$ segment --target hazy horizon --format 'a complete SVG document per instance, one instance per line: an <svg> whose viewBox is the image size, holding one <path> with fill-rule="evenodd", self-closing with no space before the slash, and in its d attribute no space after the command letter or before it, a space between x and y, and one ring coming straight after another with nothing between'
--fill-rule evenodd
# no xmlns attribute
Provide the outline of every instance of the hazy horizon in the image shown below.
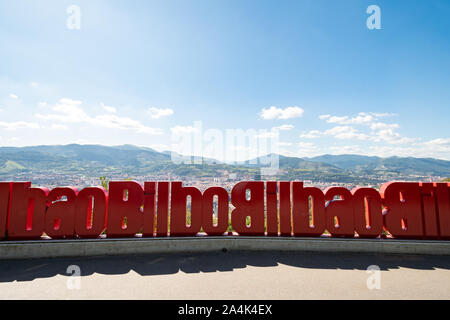
<svg viewBox="0 0 450 320"><path fill-rule="evenodd" d="M91 146L108 147L115 148L128 146L133 147L145 149L150 149L159 153L170 153L176 151L169 150L165 150L159 151L150 147L142 146L131 144L112 145L94 144L86 144L70 143L68 144L42 144L22 146L0 146L0 148L23 148L44 147L48 147L55 146L64 147L72 145L83 146ZM377 157L383 159L394 157L401 158L430 159L445 161L450 162L450 160L431 157L410 156L406 157L392 156L386 157L372 156L360 154L344 153L339 154L327 153L311 157L304 156L298 157L290 155L285 155L280 153L279 155L286 157L291 157L303 159L308 159L319 158L325 156L348 156L371 157ZM210 160L216 160L220 162L227 163L232 163L232 161L222 161L218 159L211 158ZM255 159L254 158L249 158L238 162L243 162ZM182 154L182 156L187 156L198 157L192 155L186 154ZM267 156L271 154L270 153L263 155L263 156Z"/></svg>

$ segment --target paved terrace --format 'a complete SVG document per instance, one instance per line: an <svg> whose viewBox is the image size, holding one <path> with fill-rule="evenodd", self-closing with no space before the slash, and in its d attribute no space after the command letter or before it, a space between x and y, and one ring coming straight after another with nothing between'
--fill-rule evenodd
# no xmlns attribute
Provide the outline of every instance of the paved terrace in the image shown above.
<svg viewBox="0 0 450 320"><path fill-rule="evenodd" d="M450 299L450 256L398 255L382 253L319 253L270 251L264 252L229 251L217 252L161 254L142 254L106 257L60 258L28 260L0 260L0 299ZM369 265L378 265L381 270L380 277L380 289L368 289L367 280L371 275L366 272ZM76 281L68 276L67 269L70 265L78 265L81 271L80 288L76 288Z"/></svg>

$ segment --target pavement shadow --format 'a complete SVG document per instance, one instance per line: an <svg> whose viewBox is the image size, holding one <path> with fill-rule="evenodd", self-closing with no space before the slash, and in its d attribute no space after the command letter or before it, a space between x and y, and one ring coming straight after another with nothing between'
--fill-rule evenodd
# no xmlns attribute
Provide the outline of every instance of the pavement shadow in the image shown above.
<svg viewBox="0 0 450 320"><path fill-rule="evenodd" d="M25 281L31 281L35 279L52 277L58 275L70 276L66 269L71 265L76 265L80 267L81 277L94 274L115 275L127 274L132 270L143 276L175 274L179 272L190 273L227 272L249 266L264 267L276 266L280 264L301 268L320 269L365 270L371 265L378 265L382 271L400 268L406 268L426 270L441 269L450 269L450 256L429 256L378 254L309 253L301 252L278 252L266 251L262 252L230 251L225 252L169 254L134 255L101 257L65 258L27 260L0 260L0 282Z"/></svg>

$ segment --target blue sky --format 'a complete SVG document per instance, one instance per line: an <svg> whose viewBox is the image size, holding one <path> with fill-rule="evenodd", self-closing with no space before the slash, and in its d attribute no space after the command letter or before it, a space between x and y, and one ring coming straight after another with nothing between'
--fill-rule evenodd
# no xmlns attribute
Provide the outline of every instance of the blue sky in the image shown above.
<svg viewBox="0 0 450 320"><path fill-rule="evenodd" d="M236 129L270 130L277 127L277 143L282 154L296 156L351 153L384 156L436 157L450 160L450 2L446 0L413 1L251 0L160 0L154 1L0 0L0 146L17 146L50 144L91 143L109 145L132 144L163 150L176 149L174 134L188 135L195 131L195 121L202 121L202 131ZM366 25L368 5L378 5L381 11L381 30L369 30ZM78 6L81 12L80 29L69 29L66 22L71 16L66 9L72 5Z"/></svg>

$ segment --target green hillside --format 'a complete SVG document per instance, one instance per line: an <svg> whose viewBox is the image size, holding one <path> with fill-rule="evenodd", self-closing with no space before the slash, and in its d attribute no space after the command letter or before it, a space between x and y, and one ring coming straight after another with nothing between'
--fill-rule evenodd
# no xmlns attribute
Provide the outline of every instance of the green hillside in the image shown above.
<svg viewBox="0 0 450 320"><path fill-rule="evenodd" d="M7 160L0 168L0 172L2 173L6 173L23 170L26 169L25 167L16 162L11 160Z"/></svg>

